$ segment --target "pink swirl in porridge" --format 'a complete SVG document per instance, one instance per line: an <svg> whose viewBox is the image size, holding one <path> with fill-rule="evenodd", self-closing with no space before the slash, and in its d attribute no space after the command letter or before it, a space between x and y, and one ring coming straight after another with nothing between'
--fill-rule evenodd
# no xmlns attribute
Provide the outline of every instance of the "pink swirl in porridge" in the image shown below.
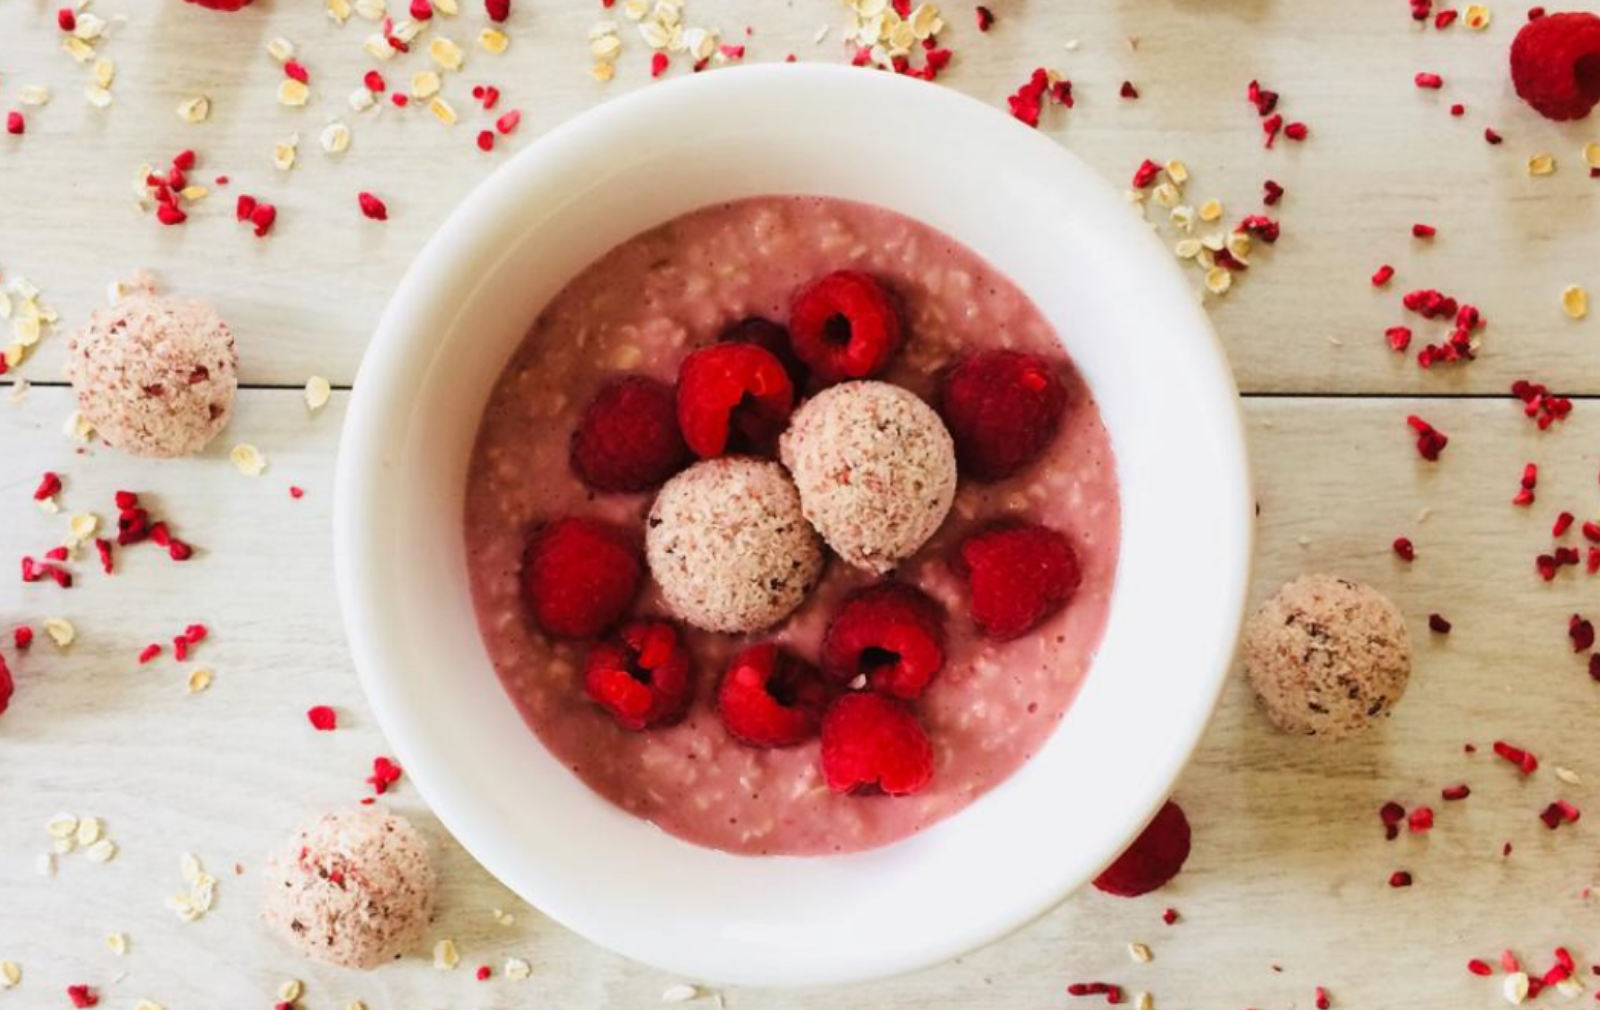
<svg viewBox="0 0 1600 1010"><path fill-rule="evenodd" d="M1048 741L1089 669L1106 623L1119 549L1119 492L1111 446L1095 403L1047 323L1028 297L967 248L929 227L880 208L824 198L764 197L700 209L622 243L580 274L544 310L498 382L483 417L466 490L466 544L474 601L487 651L513 703L550 751L602 797L684 840L736 853L812 855L865 850L905 838L959 811L1008 777ZM915 708L934 746L936 772L925 790L903 797L845 795L829 791L820 771L817 739L786 749L749 748L729 736L715 710L716 682L732 656L753 641L776 640L816 663L826 622L843 596L872 577L833 558L813 594L790 618L766 635L737 637L684 628L696 661L697 697L681 723L638 733L622 728L584 694L584 644L549 640L530 624L518 579L528 532L541 522L572 514L604 519L641 533L653 493L594 495L570 472L569 442L585 406L607 380L630 372L672 382L685 355L749 315L785 321L792 292L817 277L844 268L865 271L885 281L903 301L908 339L883 379L930 399L938 370L969 351L1009 349L1040 355L1057 366L1070 394L1059 434L1036 463L999 484L961 482L951 512L939 532L896 572L945 606L948 616L945 667ZM1068 606L1016 641L997 643L981 638L968 616L964 585L946 564L955 543L985 522L1022 517L1065 532L1077 552L1083 583ZM670 614L652 583L633 608L640 615Z"/></svg>

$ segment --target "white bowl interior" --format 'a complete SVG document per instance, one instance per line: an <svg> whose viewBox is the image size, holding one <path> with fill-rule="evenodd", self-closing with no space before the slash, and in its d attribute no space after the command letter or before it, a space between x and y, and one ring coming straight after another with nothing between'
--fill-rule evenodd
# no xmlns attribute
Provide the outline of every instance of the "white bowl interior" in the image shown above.
<svg viewBox="0 0 1600 1010"><path fill-rule="evenodd" d="M694 978L748 984L813 984L875 977L938 961L1001 935L1045 910L1111 860L1164 799L1203 729L1228 666L1245 597L1251 532L1247 466L1235 390L1209 323L1164 249L1114 191L1058 146L977 103L937 87L841 68L781 66L712 73L614 101L542 138L476 191L420 256L386 313L357 384L339 470L338 557L345 618L364 685L403 765L447 826L489 870L548 914L614 951ZM1050 743L1016 775L965 811L915 838L866 854L812 859L735 857L683 843L599 799L547 753L503 694L476 632L462 546L462 487L480 413L494 380L541 307L584 265L641 230L711 202L770 193L827 194L882 205L931 224L973 248L1026 290L1056 327L1098 399L1118 458L1124 522L1119 574L1105 639L1087 683Z"/></svg>

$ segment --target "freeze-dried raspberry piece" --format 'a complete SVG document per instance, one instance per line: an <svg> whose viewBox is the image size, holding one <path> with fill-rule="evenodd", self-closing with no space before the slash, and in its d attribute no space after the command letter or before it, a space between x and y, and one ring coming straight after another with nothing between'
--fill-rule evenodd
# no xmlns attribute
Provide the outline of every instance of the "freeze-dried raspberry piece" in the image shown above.
<svg viewBox="0 0 1600 1010"><path fill-rule="evenodd" d="M619 621L636 595L644 571L638 547L621 530L596 520L568 517L546 525L531 537L524 554L522 577L524 593L534 624L553 637L580 639L596 636Z"/></svg>
<svg viewBox="0 0 1600 1010"><path fill-rule="evenodd" d="M981 482L999 481L1016 473L1035 461L1057 434L1067 401L1066 388L1050 363L1039 356L1012 351L995 351L969 355L944 373L939 386L938 409L954 442L961 475Z"/></svg>
<svg viewBox="0 0 1600 1010"><path fill-rule="evenodd" d="M896 299L872 276L861 271L841 270L825 276L802 288L792 301L789 324L790 340L795 353L823 384L873 377L884 369L900 347L903 337L903 325Z"/></svg>
<svg viewBox="0 0 1600 1010"><path fill-rule="evenodd" d="M684 713L693 695L692 661L678 628L666 620L643 620L627 624L612 638L595 646L589 654L584 675L587 695L607 711L626 729L637 731L673 721Z"/></svg>
<svg viewBox="0 0 1600 1010"><path fill-rule="evenodd" d="M709 459L731 452L767 452L787 424L795 398L794 387L779 358L755 344L732 342L706 347L687 356L680 367L677 396L677 417L684 441L697 456Z"/></svg>
<svg viewBox="0 0 1600 1010"><path fill-rule="evenodd" d="M570 465L579 478L591 489L609 492L641 492L658 486L685 465L689 453L678 427L675 390L661 382L640 376L628 376L610 382L598 392L585 411L571 440Z"/></svg>
<svg viewBox="0 0 1600 1010"><path fill-rule="evenodd" d="M1590 13L1559 13L1529 21L1519 32L1511 47L1510 58L1511 74L1517 94L1544 117L1559 121L1585 118L1600 100L1600 17Z"/></svg>
<svg viewBox="0 0 1600 1010"><path fill-rule="evenodd" d="M719 688L717 706L724 725L732 736L755 747L787 747L801 742L817 734L831 691L813 666L771 641L750 647L739 654L730 665Z"/></svg>
<svg viewBox="0 0 1600 1010"><path fill-rule="evenodd" d="M1121 897L1136 897L1158 889L1174 878L1183 866L1191 851L1191 831L1189 823L1181 807L1169 800L1131 846L1106 870L1094 880L1094 886L1103 892Z"/></svg>
<svg viewBox="0 0 1600 1010"><path fill-rule="evenodd" d="M852 693L838 699L824 717L821 730L821 763L827 785L834 791L844 793L881 792L892 796L911 795L928 785L934 770L932 745L918 719L900 703L875 693Z"/></svg>
<svg viewBox="0 0 1600 1010"><path fill-rule="evenodd" d="M849 596L830 621L824 638L822 663L829 674L843 683L863 676L872 689L907 701L920 697L944 664L943 612L937 603L924 593L904 583L886 582L867 587Z"/></svg>
<svg viewBox="0 0 1600 1010"><path fill-rule="evenodd" d="M1059 532L1037 524L1018 521L994 524L964 539L951 561L952 570L967 580L971 618L985 636L1000 641L1014 639L1031 630L1065 606L1075 594L1081 582L1081 572L1071 542Z"/></svg>

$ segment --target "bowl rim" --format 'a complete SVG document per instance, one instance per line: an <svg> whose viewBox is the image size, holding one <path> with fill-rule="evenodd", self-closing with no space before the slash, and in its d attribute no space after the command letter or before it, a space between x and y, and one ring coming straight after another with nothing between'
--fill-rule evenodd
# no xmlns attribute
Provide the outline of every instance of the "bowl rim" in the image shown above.
<svg viewBox="0 0 1600 1010"><path fill-rule="evenodd" d="M592 942L662 969L709 979L717 972L689 971L656 952L614 942L580 905L529 893L527 876L500 848L463 827L471 822L481 827L482 818L448 790L436 787L429 749L408 736L413 714L384 677L385 651L376 639L377 609L367 575L376 550L364 518L383 505L374 488L396 394L393 383L421 337L408 320L439 282L438 266L460 243L473 243L478 224L547 152L679 104L714 103L733 90L847 80L854 89L878 88L894 101L917 102L970 116L979 108L1001 129L1014 129L1014 143L1033 147L1027 156L1053 165L1076 182L1091 177L1107 199L1120 200L1114 190L1070 152L1050 138L1009 121L1001 111L959 92L899 77L839 65L773 64L732 68L650 85L608 101L553 128L496 170L469 193L419 251L387 305L361 363L342 432L334 499L334 547L339 599L349 645L364 692L378 722L425 802L479 864L547 915ZM1208 724L1232 665L1249 589L1254 540L1253 495L1242 405L1219 337L1197 303L1192 317L1202 368L1187 378L1206 387L1206 400L1232 404L1216 419L1228 436L1218 449L1223 470L1218 493L1229 499L1232 528L1224 532L1238 543L1236 568L1218 575L1216 591L1229 618L1204 645L1197 669L1209 678L1202 700L1149 776L1165 783L1164 791L1141 797L1144 814L1140 827L1157 812L1189 760ZM1063 874L999 914L980 917L917 948L882 954L869 968L862 961L841 962L799 978L782 977L777 984L863 981L934 964L1003 938L1052 909L1088 879L1079 874ZM1147 232L1134 240L1162 252L1166 266L1150 280L1159 297L1193 294L1160 244L1131 213L1127 227ZM773 984L769 978L734 972L724 980Z"/></svg>

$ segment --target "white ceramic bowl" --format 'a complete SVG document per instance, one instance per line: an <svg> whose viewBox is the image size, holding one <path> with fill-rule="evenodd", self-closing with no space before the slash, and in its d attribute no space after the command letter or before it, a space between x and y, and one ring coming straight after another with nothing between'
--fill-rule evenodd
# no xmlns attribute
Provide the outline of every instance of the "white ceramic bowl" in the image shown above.
<svg viewBox="0 0 1600 1010"><path fill-rule="evenodd" d="M1252 499L1236 391L1214 332L1171 256L1115 191L1058 145L997 111L945 88L850 68L783 65L727 70L646 88L573 120L528 147L474 192L427 245L396 292L366 356L348 416L338 473L336 550L344 620L367 697L410 778L447 827L486 868L542 911L598 944L689 978L756 985L822 984L888 975L953 957L1005 934L1051 907L1109 863L1165 799L1202 732L1230 663L1244 604L1251 547ZM1014 776L959 814L913 838L866 854L805 859L737 857L689 845L607 804L549 755L504 696L477 634L465 570L462 529L464 475L482 407L497 375L541 307L588 262L641 230L711 202L770 193L824 194L886 206L948 232L1012 277L1052 321L1098 399L1118 460L1124 520L1119 572L1104 642L1083 690L1047 746Z"/></svg>

